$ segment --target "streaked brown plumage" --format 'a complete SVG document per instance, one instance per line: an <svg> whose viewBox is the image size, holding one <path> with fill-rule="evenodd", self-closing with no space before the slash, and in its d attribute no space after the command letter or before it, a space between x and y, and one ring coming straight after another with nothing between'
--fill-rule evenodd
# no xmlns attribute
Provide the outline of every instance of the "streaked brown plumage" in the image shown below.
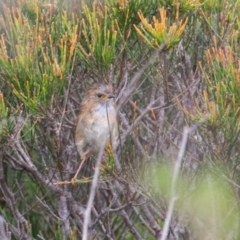
<svg viewBox="0 0 240 240"><path fill-rule="evenodd" d="M75 175L72 180L72 182L76 181L77 177L84 162L91 156L97 157L99 151L103 144L110 142L114 148L118 134L118 128L116 108L114 101L113 89L111 85L96 84L91 88L90 88L83 100L80 107L80 112L77 120L77 124L75 134L75 142L79 153L81 158L81 163Z"/></svg>

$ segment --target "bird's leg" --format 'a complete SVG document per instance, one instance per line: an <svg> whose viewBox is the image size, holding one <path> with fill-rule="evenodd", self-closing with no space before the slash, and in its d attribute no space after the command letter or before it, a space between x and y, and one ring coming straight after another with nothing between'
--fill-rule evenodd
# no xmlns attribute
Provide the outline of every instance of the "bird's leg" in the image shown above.
<svg viewBox="0 0 240 240"><path fill-rule="evenodd" d="M105 151L108 156L112 156L113 154L113 147L110 141L108 141L106 145Z"/></svg>
<svg viewBox="0 0 240 240"><path fill-rule="evenodd" d="M77 171L74 176L71 180L72 183L75 183L77 181L77 177L81 169L84 162L85 162L86 158L84 157L81 162Z"/></svg>
<svg viewBox="0 0 240 240"><path fill-rule="evenodd" d="M69 184L76 184L77 180L77 177L81 169L83 164L87 158L85 157L84 157L80 164L78 169L74 176L71 180L72 181L58 181L54 183L54 185Z"/></svg>

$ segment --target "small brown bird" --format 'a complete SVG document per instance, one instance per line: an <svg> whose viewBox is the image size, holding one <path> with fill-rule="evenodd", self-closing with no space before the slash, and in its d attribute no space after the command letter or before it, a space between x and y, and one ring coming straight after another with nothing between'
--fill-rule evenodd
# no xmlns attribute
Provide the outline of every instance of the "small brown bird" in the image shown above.
<svg viewBox="0 0 240 240"><path fill-rule="evenodd" d="M103 144L110 143L114 149L118 135L118 128L116 106L115 106L113 90L111 85L95 84L87 93L82 102L80 108L80 113L78 117L75 135L75 142L79 153L81 158L81 163L75 175L71 181L73 182L77 180L77 177L84 162L91 156L97 156Z"/></svg>

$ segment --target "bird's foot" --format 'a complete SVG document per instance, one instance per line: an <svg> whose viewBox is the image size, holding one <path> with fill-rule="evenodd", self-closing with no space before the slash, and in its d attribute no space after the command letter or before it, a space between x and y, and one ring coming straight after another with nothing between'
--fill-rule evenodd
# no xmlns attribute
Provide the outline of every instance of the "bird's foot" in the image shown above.
<svg viewBox="0 0 240 240"><path fill-rule="evenodd" d="M64 180L66 181L58 181L52 184L56 185L69 184L77 185L76 184L78 183L78 179L75 177L73 177L70 181Z"/></svg>
<svg viewBox="0 0 240 240"><path fill-rule="evenodd" d="M70 182L72 185L76 185L78 183L78 179L74 176L71 180Z"/></svg>

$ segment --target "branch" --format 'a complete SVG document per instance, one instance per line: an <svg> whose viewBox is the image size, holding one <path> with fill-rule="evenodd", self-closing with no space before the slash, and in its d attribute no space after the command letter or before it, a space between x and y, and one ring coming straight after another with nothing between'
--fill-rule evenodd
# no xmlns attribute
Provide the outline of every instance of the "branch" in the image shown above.
<svg viewBox="0 0 240 240"><path fill-rule="evenodd" d="M165 48L166 47L165 44L162 44L149 58L139 71L137 71L131 80L128 86L128 87L127 91L125 88L123 91L121 91L118 97L117 107L117 111L119 111L119 110L122 106L124 104L129 100L132 94L136 89L139 81L145 70L154 62L156 58Z"/></svg>
<svg viewBox="0 0 240 240"><path fill-rule="evenodd" d="M18 225L17 235L19 239L30 239L25 232L25 226L27 226L27 221L23 216L18 210L16 200L13 193L11 192L6 183L5 180L3 169L2 161L2 157L0 157L0 185L6 204L13 214Z"/></svg>
<svg viewBox="0 0 240 240"><path fill-rule="evenodd" d="M88 227L90 220L90 216L91 210L93 206L94 196L95 198L96 189L98 181L99 173L100 171L101 159L103 155L105 143L104 141L100 149L97 160L94 173L92 184L88 201L87 206L84 217L83 229L83 233L82 240L87 240L88 238Z"/></svg>
<svg viewBox="0 0 240 240"><path fill-rule="evenodd" d="M180 148L178 155L177 160L174 167L173 177L171 187L170 203L168 209L164 226L162 233L161 240L166 240L168 235L169 228L172 216L175 203L175 202L177 199L178 198L176 194L176 185L178 177L180 170L183 157L185 152L188 136L190 130L188 127L184 127L183 134L183 136Z"/></svg>
<svg viewBox="0 0 240 240"><path fill-rule="evenodd" d="M7 229L7 224L4 218L0 215L0 239L3 240L10 240L10 234Z"/></svg>

